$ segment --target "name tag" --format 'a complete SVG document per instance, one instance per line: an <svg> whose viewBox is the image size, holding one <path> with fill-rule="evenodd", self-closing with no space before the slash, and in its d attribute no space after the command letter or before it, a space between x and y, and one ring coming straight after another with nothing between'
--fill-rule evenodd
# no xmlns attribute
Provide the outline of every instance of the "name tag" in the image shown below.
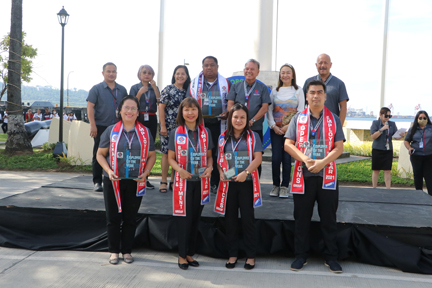
<svg viewBox="0 0 432 288"><path fill-rule="evenodd" d="M144 121L149 121L149 114L148 113L144 113Z"/></svg>

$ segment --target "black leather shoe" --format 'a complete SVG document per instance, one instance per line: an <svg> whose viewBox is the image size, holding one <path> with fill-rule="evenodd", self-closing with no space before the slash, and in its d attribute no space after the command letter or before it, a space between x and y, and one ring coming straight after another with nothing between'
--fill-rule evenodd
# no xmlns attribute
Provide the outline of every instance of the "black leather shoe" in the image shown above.
<svg viewBox="0 0 432 288"><path fill-rule="evenodd" d="M181 263L183 264L178 263L179 268L183 270L187 270L189 266L189 264L187 263Z"/></svg>
<svg viewBox="0 0 432 288"><path fill-rule="evenodd" d="M334 273L341 273L343 272L342 268L338 262L334 260L329 260L325 262L325 266L329 267L330 271Z"/></svg>
<svg viewBox="0 0 432 288"><path fill-rule="evenodd" d="M187 261L189 266L194 267L199 267L200 265L198 264L200 263L195 260L191 261Z"/></svg>
<svg viewBox="0 0 432 288"><path fill-rule="evenodd" d="M255 265L255 264L253 265L246 263L247 259L248 260L247 258L244 265L244 269L249 270L250 270L254 269Z"/></svg>
<svg viewBox="0 0 432 288"><path fill-rule="evenodd" d="M297 258L292 262L291 266L291 270L295 271L299 271L302 270L303 266L307 264L307 260L303 258L299 258L301 257Z"/></svg>
<svg viewBox="0 0 432 288"><path fill-rule="evenodd" d="M155 187L156 186L152 185L147 179L146 185L146 189L151 190L153 190Z"/></svg>
<svg viewBox="0 0 432 288"><path fill-rule="evenodd" d="M236 264L237 264L237 260L233 263L227 262L225 266L226 266L227 269L231 269L235 268Z"/></svg>
<svg viewBox="0 0 432 288"><path fill-rule="evenodd" d="M94 186L94 191L98 192L102 192L103 190L103 188L101 184L99 183L95 183Z"/></svg>

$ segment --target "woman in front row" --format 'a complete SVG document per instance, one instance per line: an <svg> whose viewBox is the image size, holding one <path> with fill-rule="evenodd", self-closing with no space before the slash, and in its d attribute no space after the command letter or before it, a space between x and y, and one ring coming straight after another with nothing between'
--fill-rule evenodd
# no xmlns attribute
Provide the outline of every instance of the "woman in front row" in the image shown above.
<svg viewBox="0 0 432 288"><path fill-rule="evenodd" d="M393 136L397 131L398 129L395 122L389 121L392 116L390 109L386 107L382 107L380 110L380 115L378 119L373 121L370 129L371 137L374 140L372 146L372 184L373 188L377 187L380 170L384 170L384 175L385 185L387 189L391 189L391 171L393 159L393 145L392 140ZM406 134L401 133L401 137L394 139L399 140Z"/></svg>
<svg viewBox="0 0 432 288"><path fill-rule="evenodd" d="M423 190L423 177L425 180L428 194L432 196L432 124L427 112L422 110L417 113L412 127L407 133L404 143L405 146L408 150L413 169L415 189L418 190Z"/></svg>
<svg viewBox="0 0 432 288"><path fill-rule="evenodd" d="M204 127L202 113L199 103L192 97L187 97L180 104L177 119L177 128L171 131L169 136L168 151L168 161L171 167L176 171L175 176L173 194L173 215L178 217L178 248L179 252L178 265L180 269L185 270L190 266L194 267L198 267L199 263L192 258L196 251L196 246L198 230L198 226L203 208L203 205L209 202L210 186L209 178L211 175L213 165L212 154L213 143L209 137L211 137L210 131Z"/></svg>
<svg viewBox="0 0 432 288"><path fill-rule="evenodd" d="M107 221L107 230L109 251L111 255L108 262L116 265L119 261L119 253L121 252L123 256L123 261L131 264L134 260L131 254L136 228L136 218L145 190L146 179L156 160L154 141L149 130L137 121L139 113L139 103L136 97L129 95L122 99L118 107L118 114L119 122L108 127L101 136L99 147L97 153L97 160L104 170L103 187ZM130 169L126 173L125 164L126 155L133 155L140 160L136 168L136 176L128 175ZM116 155L112 159L110 155Z"/></svg>
<svg viewBox="0 0 432 288"><path fill-rule="evenodd" d="M257 233L254 221L254 208L262 204L261 194L257 168L262 163L262 154L263 148L259 135L255 132L249 129L248 114L248 109L240 103L236 103L231 109L228 116L227 130L221 134L219 141L218 167L221 181L215 203L215 212L221 214L225 214L226 235L229 252L229 259L225 266L229 269L234 268L237 262L238 256L238 210L240 210L243 235L243 241L245 245L246 259L244 266L245 269L249 270L255 268L255 258L257 246Z"/></svg>

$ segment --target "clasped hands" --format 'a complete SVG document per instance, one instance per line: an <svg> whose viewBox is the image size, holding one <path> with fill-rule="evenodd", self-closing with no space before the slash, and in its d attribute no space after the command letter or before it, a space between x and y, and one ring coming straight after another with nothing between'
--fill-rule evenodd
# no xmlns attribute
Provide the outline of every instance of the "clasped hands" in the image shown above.
<svg viewBox="0 0 432 288"><path fill-rule="evenodd" d="M146 169L141 175L139 175L137 179L133 179L134 181L139 182L145 182L147 177L148 176L150 172ZM119 179L118 175L115 174L114 171L110 170L108 174L111 181L117 181L122 179Z"/></svg>
<svg viewBox="0 0 432 288"><path fill-rule="evenodd" d="M185 169L181 169L178 173L179 173L181 179L186 180L186 179L190 179L192 178L192 174L186 170ZM202 178L209 178L213 169L211 166L208 166L204 171L205 172L198 177Z"/></svg>
<svg viewBox="0 0 432 288"><path fill-rule="evenodd" d="M313 173L317 173L323 169L324 169L326 164L325 163L322 159L313 159L309 158L305 161L303 161L303 162L308 170Z"/></svg>

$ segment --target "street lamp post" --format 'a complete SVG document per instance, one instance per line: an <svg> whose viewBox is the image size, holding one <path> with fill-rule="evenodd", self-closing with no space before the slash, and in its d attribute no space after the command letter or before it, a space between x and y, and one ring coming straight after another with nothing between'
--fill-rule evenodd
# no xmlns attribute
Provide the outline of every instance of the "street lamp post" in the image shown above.
<svg viewBox="0 0 432 288"><path fill-rule="evenodd" d="M61 62L61 74L60 97L60 111L59 115L62 116L63 111L64 83L64 28L68 21L69 15L66 11L63 6L59 13L57 14L59 23L62 27L62 39ZM59 117L59 142L57 142L56 146L53 152L54 157L63 156L67 156L67 151L65 143L63 141L63 117Z"/></svg>
<svg viewBox="0 0 432 288"><path fill-rule="evenodd" d="M68 73L67 84L67 107L69 107L69 75L75 71L71 71Z"/></svg>

